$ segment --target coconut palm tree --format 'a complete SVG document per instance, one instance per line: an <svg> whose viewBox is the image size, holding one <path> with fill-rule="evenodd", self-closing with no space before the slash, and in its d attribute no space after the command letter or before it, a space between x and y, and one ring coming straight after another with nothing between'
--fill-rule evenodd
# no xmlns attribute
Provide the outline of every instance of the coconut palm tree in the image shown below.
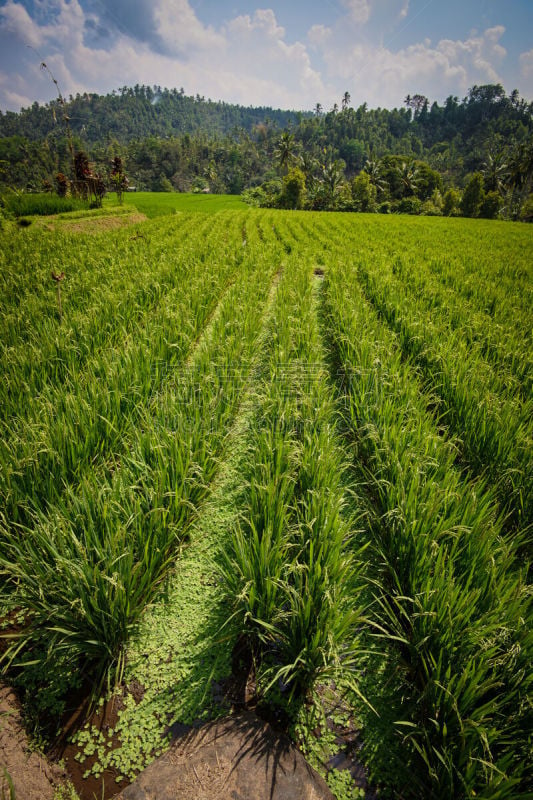
<svg viewBox="0 0 533 800"><path fill-rule="evenodd" d="M398 167L399 177L405 193L408 196L416 195L418 188L418 172L417 168L407 162L402 162Z"/></svg>
<svg viewBox="0 0 533 800"><path fill-rule="evenodd" d="M344 172L344 162L338 159L324 163L322 170L322 179L325 186L326 186L328 195L332 200L342 183Z"/></svg>
<svg viewBox="0 0 533 800"><path fill-rule="evenodd" d="M350 92L346 91L343 96L341 103L343 111L347 109L350 103L351 99Z"/></svg>
<svg viewBox="0 0 533 800"><path fill-rule="evenodd" d="M484 186L487 191L497 191L502 194L508 175L508 166L504 161L503 152L489 152L481 170L484 178Z"/></svg>
<svg viewBox="0 0 533 800"><path fill-rule="evenodd" d="M382 178L380 165L377 161L368 159L364 167L364 172L368 174L370 182L377 190L378 196L384 194L387 189L387 182Z"/></svg>
<svg viewBox="0 0 533 800"><path fill-rule="evenodd" d="M281 170L287 174L290 164L295 160L296 150L296 143L294 134L293 134L288 131L283 131L274 152L276 159Z"/></svg>

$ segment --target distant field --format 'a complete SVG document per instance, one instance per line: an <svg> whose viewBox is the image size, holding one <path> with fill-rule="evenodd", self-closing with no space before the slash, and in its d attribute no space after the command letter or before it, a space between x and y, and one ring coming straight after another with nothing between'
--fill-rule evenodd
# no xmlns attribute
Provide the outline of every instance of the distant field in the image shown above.
<svg viewBox="0 0 533 800"><path fill-rule="evenodd" d="M228 711L224 689L234 653L254 667L249 684L322 772L340 800L358 796L350 774L330 768L341 739L350 758L355 757L354 730L359 728L370 778L403 798L526 800L531 780L530 742L533 653L527 539L533 519L532 460L533 418L533 238L527 225L479 220L250 210L237 197L132 193L124 201L152 219L117 214L114 228L105 229L101 214L81 226L79 212L56 228L7 226L0 234L0 616L9 633L1 662L27 702L27 718L59 720L66 698L79 698L80 674L105 688L108 676L123 692L115 725L83 730L71 747L91 780L105 779L105 796L131 778L164 747L169 727ZM95 783L79 791L103 796Z"/></svg>
<svg viewBox="0 0 533 800"><path fill-rule="evenodd" d="M171 214L176 212L195 211L209 213L225 210L242 210L247 208L240 196L187 193L177 193L132 192L124 194L125 203L133 206L150 218ZM110 193L109 197L114 202L114 194Z"/></svg>

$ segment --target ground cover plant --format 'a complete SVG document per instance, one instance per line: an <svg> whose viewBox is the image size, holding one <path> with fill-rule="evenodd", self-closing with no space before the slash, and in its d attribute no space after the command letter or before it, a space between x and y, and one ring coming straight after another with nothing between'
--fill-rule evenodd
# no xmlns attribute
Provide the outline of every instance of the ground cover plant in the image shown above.
<svg viewBox="0 0 533 800"><path fill-rule="evenodd" d="M1 426L0 449L0 599L4 632L0 663L25 700L28 719L59 721L66 701L82 685L126 697L114 729L105 739L89 726L78 734L78 752L86 773L122 783L162 750L170 726L229 710L221 687L237 640L249 650L255 667L256 702L286 723L316 766L328 773L328 753L317 754L312 718L326 720L331 693L342 699L343 713L361 728L362 756L383 797L525 798L531 795L531 598L528 576L531 532L531 328L533 243L527 226L472 220L250 210L232 198L144 196L124 196L154 219L102 233L8 225L0 234ZM349 775L331 772L329 781L340 799L358 792ZM52 274L64 273L60 316ZM131 685L143 685L141 700L128 693Z"/></svg>

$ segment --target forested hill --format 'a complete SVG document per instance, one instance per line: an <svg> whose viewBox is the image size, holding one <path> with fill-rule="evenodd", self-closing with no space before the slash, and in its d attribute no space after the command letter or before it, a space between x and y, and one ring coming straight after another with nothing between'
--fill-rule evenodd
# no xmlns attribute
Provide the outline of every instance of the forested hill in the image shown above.
<svg viewBox="0 0 533 800"><path fill-rule="evenodd" d="M294 202L280 199L281 185L291 170L299 171L294 180L306 183L294 201L315 208L381 207L385 211L408 199L413 208L426 201L431 203L428 213L439 212L441 199L448 190L462 191L472 182L474 196L489 192L492 205L486 212L518 219L533 190L533 104L522 99L517 90L508 95L501 85L473 86L462 100L452 95L441 105L421 95L407 96L401 109L369 109L365 103L353 109L348 91L329 111L317 104L313 111L301 112L245 107L185 96L182 90L135 86L105 96L84 93L61 104L60 99L42 106L37 103L19 113L0 114L0 188L52 189L59 178L71 177L74 150L85 152L95 173L108 180L113 158L121 157L131 186L152 191L203 191L238 194L247 189L265 188L257 202ZM372 185L370 200L353 200L350 185L360 175ZM452 209L460 203L456 193ZM479 196L471 213L477 213Z"/></svg>
<svg viewBox="0 0 533 800"><path fill-rule="evenodd" d="M80 137L87 147L113 138L122 143L151 136L162 137L193 134L199 131L210 137L225 135L238 128L251 131L259 124L267 122L283 128L306 115L294 112L262 107L253 108L208 100L198 95L194 97L185 95L183 90L161 88L136 85L132 88L125 87L108 95L87 94L71 96L66 105L72 132ZM33 142L56 133L63 114L60 102L56 100L44 105L36 103L18 113L12 112L0 113L0 137L19 135Z"/></svg>

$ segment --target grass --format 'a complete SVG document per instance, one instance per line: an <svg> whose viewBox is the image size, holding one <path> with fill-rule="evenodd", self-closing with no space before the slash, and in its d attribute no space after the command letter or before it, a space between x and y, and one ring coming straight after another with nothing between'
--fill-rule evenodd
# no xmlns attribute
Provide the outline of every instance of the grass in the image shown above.
<svg viewBox="0 0 533 800"><path fill-rule="evenodd" d="M1 201L5 209L10 213L17 218L36 215L43 216L59 214L68 212L79 211L88 212L88 202L78 199L69 197L63 198L53 194L21 194L7 194L3 195Z"/></svg>
<svg viewBox="0 0 533 800"><path fill-rule="evenodd" d="M160 748L155 744L177 703L176 721L217 712L209 691L211 669L218 680L229 667L229 643L241 631L257 656L258 686L265 700L289 712L296 730L304 730L325 684L334 682L346 705L364 725L365 756L374 776L405 797L467 798L527 798L531 645L525 478L531 431L527 410L532 243L526 227L467 220L248 211L237 197L131 193L124 203L155 217L134 227L85 236L75 231L7 227L0 234L1 427L0 460L0 604L15 611L23 625L4 657L4 666L37 712L57 720L66 695L83 676L95 682L113 674L144 683L146 700L123 711L115 768L130 775ZM51 272L64 272L62 320L58 318ZM346 775L329 775L340 796L353 794Z"/></svg>
<svg viewBox="0 0 533 800"><path fill-rule="evenodd" d="M183 212L201 212L211 214L221 211L240 211L248 209L239 196L186 193L177 193L132 192L124 194L124 202L126 206L133 206L150 218ZM112 201L113 195L109 195Z"/></svg>

